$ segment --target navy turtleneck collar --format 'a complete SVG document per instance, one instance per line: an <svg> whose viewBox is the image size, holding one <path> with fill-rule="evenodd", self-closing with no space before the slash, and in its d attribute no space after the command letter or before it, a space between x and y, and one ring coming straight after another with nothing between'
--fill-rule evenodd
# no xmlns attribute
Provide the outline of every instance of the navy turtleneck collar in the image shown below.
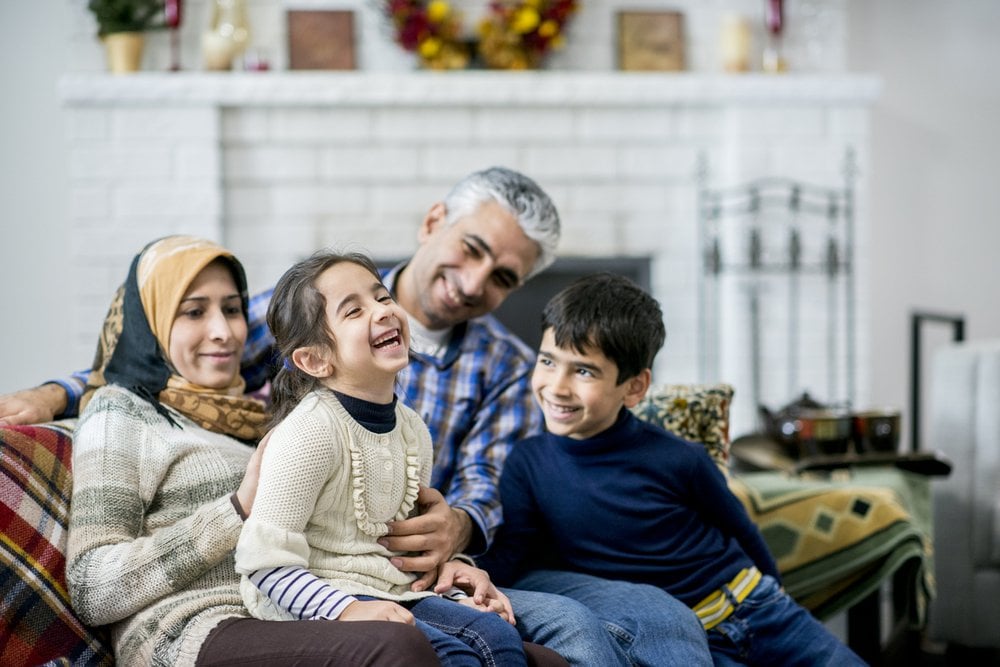
<svg viewBox="0 0 1000 667"><path fill-rule="evenodd" d="M345 409L357 422L370 431L381 434L391 432L395 427L396 421L395 408L397 399L395 395L389 404L379 404L344 394L333 390L333 392Z"/></svg>
<svg viewBox="0 0 1000 667"><path fill-rule="evenodd" d="M641 422L626 408L622 407L614 423L607 429L589 438L583 439L576 439L566 436L561 436L546 432L546 437L557 446L577 454L590 453L598 453L611 449L620 449L634 431L640 428Z"/></svg>

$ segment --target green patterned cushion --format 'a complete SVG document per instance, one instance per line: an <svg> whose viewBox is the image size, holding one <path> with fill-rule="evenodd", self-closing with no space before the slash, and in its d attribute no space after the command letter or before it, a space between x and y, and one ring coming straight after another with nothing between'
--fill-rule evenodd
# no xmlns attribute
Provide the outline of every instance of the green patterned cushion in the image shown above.
<svg viewBox="0 0 1000 667"><path fill-rule="evenodd" d="M692 384L669 384L650 388L645 398L632 410L637 416L661 427L687 440L704 444L710 455L721 467L726 468L729 460L729 409L734 391L733 387L727 384L696 385Z"/></svg>

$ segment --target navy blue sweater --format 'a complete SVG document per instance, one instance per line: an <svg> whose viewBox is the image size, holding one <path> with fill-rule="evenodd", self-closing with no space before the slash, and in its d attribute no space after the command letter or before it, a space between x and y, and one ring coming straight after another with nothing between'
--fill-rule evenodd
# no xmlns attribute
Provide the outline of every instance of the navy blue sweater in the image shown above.
<svg viewBox="0 0 1000 667"><path fill-rule="evenodd" d="M501 480L503 524L490 551L478 561L498 585L511 585L525 572L537 569L569 570L612 579L657 585L692 607L744 569L753 565L778 579L777 568L756 526L752 523L740 501L729 491L725 478L701 445L689 443L622 410L615 424L603 433L582 441L546 433L517 443L506 461Z"/></svg>

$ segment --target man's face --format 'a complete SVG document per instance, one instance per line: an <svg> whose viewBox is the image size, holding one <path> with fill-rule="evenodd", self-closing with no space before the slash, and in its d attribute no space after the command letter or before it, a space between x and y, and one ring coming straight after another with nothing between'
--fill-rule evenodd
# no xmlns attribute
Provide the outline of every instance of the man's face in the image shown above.
<svg viewBox="0 0 1000 667"><path fill-rule="evenodd" d="M474 212L459 219L453 224L446 226L444 205L436 205L427 216L418 238L420 245L405 270L401 285L397 283L398 297L410 315L432 330L444 329L495 310L511 292L522 284L539 255L539 246L526 236L514 215L498 203L490 201L479 206Z"/></svg>

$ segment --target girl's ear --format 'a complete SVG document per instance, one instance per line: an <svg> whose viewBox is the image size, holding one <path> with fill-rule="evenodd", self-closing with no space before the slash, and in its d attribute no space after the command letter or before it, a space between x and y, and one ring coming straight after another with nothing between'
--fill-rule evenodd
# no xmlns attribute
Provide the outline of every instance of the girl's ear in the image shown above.
<svg viewBox="0 0 1000 667"><path fill-rule="evenodd" d="M320 379L326 378L332 376L334 372L333 364L328 360L326 352L314 346L296 348L292 353L291 358L292 362L301 370L311 376Z"/></svg>
<svg viewBox="0 0 1000 667"><path fill-rule="evenodd" d="M624 406L630 409L634 407L643 399L651 384L651 370L647 368L642 370L639 374L625 381L626 385L626 393L624 399Z"/></svg>

